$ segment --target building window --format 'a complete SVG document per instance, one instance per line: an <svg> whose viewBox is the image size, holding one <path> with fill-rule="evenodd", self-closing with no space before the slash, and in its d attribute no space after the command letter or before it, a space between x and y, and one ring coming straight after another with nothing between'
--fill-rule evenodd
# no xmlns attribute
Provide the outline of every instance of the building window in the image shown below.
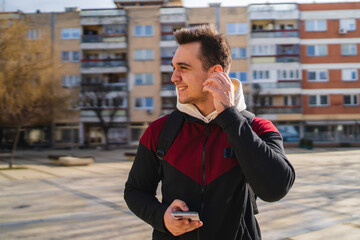
<svg viewBox="0 0 360 240"><path fill-rule="evenodd" d="M344 100L344 105L347 106L354 106L358 105L358 95L354 94L350 95L345 95L343 96Z"/></svg>
<svg viewBox="0 0 360 240"><path fill-rule="evenodd" d="M247 34L247 23L228 23L227 26L227 34L230 35L238 35Z"/></svg>
<svg viewBox="0 0 360 240"><path fill-rule="evenodd" d="M289 70L277 70L278 81L279 80L295 80L300 79L299 76L299 70L297 69L291 69Z"/></svg>
<svg viewBox="0 0 360 240"><path fill-rule="evenodd" d="M251 52L253 56L257 56L255 55L261 56L271 55L270 56L276 55L276 46L274 45L253 45L251 48Z"/></svg>
<svg viewBox="0 0 360 240"><path fill-rule="evenodd" d="M62 29L61 30L61 39L79 39L81 34L81 29L79 28L64 28Z"/></svg>
<svg viewBox="0 0 360 240"><path fill-rule="evenodd" d="M153 26L151 25L137 25L135 26L134 27L134 36L139 37L149 36L153 36L154 34Z"/></svg>
<svg viewBox="0 0 360 240"><path fill-rule="evenodd" d="M340 28L343 29L344 29L348 31L355 31L356 29L356 20L354 19L340 19Z"/></svg>
<svg viewBox="0 0 360 240"><path fill-rule="evenodd" d="M327 45L308 45L307 48L307 56L327 56Z"/></svg>
<svg viewBox="0 0 360 240"><path fill-rule="evenodd" d="M342 80L345 81L357 81L358 79L358 70L356 69L342 69Z"/></svg>
<svg viewBox="0 0 360 240"><path fill-rule="evenodd" d="M253 79L256 80L266 80L270 78L270 75L268 70L254 70L253 73Z"/></svg>
<svg viewBox="0 0 360 240"><path fill-rule="evenodd" d="M36 40L43 39L44 37L44 30L42 29L32 29L27 31L27 35L29 40Z"/></svg>
<svg viewBox="0 0 360 240"><path fill-rule="evenodd" d="M329 96L327 95L309 95L309 106L328 106L329 104Z"/></svg>
<svg viewBox="0 0 360 240"><path fill-rule="evenodd" d="M328 74L327 70L310 70L307 72L308 80L309 81L328 81Z"/></svg>
<svg viewBox="0 0 360 240"><path fill-rule="evenodd" d="M175 53L177 48L161 48L161 57L164 58L171 58L173 57Z"/></svg>
<svg viewBox="0 0 360 240"><path fill-rule="evenodd" d="M135 98L134 105L135 103L135 109L153 109L154 107L154 99L151 97L143 97L141 98Z"/></svg>
<svg viewBox="0 0 360 240"><path fill-rule="evenodd" d="M120 25L104 25L103 28L103 34L107 35L118 34L126 34L126 25L124 24Z"/></svg>
<svg viewBox="0 0 360 240"><path fill-rule="evenodd" d="M134 60L154 60L154 50L152 49L137 49L136 51L135 49L134 56Z"/></svg>
<svg viewBox="0 0 360 240"><path fill-rule="evenodd" d="M305 20L305 29L307 32L322 31L327 31L327 24L326 20Z"/></svg>
<svg viewBox="0 0 360 240"><path fill-rule="evenodd" d="M140 74L135 74L135 84L138 85L152 85L154 82L154 78L152 73L138 73Z"/></svg>
<svg viewBox="0 0 360 240"><path fill-rule="evenodd" d="M80 61L80 52L78 51L63 51L61 55L62 62L76 62Z"/></svg>
<svg viewBox="0 0 360 240"><path fill-rule="evenodd" d="M243 59L247 57L246 50L246 48L231 48L231 54L232 52L231 57L234 59Z"/></svg>
<svg viewBox="0 0 360 240"><path fill-rule="evenodd" d="M247 80L247 72L230 72L229 75L230 78L234 78L238 79L242 82L246 82Z"/></svg>
<svg viewBox="0 0 360 240"><path fill-rule="evenodd" d="M273 97L271 96L261 96L257 99L255 99L255 103L254 101L255 106L261 106L259 107L269 106L273 106Z"/></svg>
<svg viewBox="0 0 360 240"><path fill-rule="evenodd" d="M298 105L298 100L297 96L283 96L283 105L286 106L294 106Z"/></svg>
<svg viewBox="0 0 360 240"><path fill-rule="evenodd" d="M62 86L65 87L75 87L80 86L80 76L78 75L64 75L66 76L62 76Z"/></svg>
<svg viewBox="0 0 360 240"><path fill-rule="evenodd" d="M341 55L346 56L352 56L357 55L357 45L355 44L342 44L341 47Z"/></svg>

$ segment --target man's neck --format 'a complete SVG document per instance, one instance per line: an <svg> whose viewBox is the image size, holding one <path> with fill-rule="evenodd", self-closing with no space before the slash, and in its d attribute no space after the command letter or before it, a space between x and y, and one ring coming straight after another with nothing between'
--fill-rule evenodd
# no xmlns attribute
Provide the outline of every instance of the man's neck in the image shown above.
<svg viewBox="0 0 360 240"><path fill-rule="evenodd" d="M197 109L199 110L202 115L206 117L207 116L214 111L215 111L215 107L213 106L207 105L201 106L203 105L198 105L194 104Z"/></svg>

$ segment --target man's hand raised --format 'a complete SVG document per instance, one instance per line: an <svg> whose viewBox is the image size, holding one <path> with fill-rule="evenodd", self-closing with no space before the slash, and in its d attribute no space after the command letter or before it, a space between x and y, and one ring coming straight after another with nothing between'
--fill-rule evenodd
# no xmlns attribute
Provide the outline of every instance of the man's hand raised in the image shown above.
<svg viewBox="0 0 360 240"><path fill-rule="evenodd" d="M235 99L234 94L234 85L233 85L231 80L227 74L223 72L215 72L204 82L203 87L204 85L203 91L211 93L213 97L213 100L214 106L218 114L219 114L226 109L230 107L234 106Z"/></svg>

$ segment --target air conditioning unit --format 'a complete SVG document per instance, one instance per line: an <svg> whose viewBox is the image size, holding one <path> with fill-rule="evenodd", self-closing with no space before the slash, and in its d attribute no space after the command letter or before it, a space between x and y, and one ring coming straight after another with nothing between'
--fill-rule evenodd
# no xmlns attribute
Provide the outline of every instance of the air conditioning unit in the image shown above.
<svg viewBox="0 0 360 240"><path fill-rule="evenodd" d="M153 109L149 109L145 111L148 113L146 114L153 114L154 113Z"/></svg>
<svg viewBox="0 0 360 240"><path fill-rule="evenodd" d="M346 34L347 33L347 29L343 28L339 28L339 32L338 30L339 34Z"/></svg>

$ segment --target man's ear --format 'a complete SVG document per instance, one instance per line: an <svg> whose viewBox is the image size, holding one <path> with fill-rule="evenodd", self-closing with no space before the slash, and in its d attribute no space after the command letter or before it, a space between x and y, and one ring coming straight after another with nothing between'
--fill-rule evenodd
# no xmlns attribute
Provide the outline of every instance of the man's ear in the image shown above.
<svg viewBox="0 0 360 240"><path fill-rule="evenodd" d="M223 72L223 67L221 65L217 64L218 65L213 66L211 70L211 73L219 72Z"/></svg>

